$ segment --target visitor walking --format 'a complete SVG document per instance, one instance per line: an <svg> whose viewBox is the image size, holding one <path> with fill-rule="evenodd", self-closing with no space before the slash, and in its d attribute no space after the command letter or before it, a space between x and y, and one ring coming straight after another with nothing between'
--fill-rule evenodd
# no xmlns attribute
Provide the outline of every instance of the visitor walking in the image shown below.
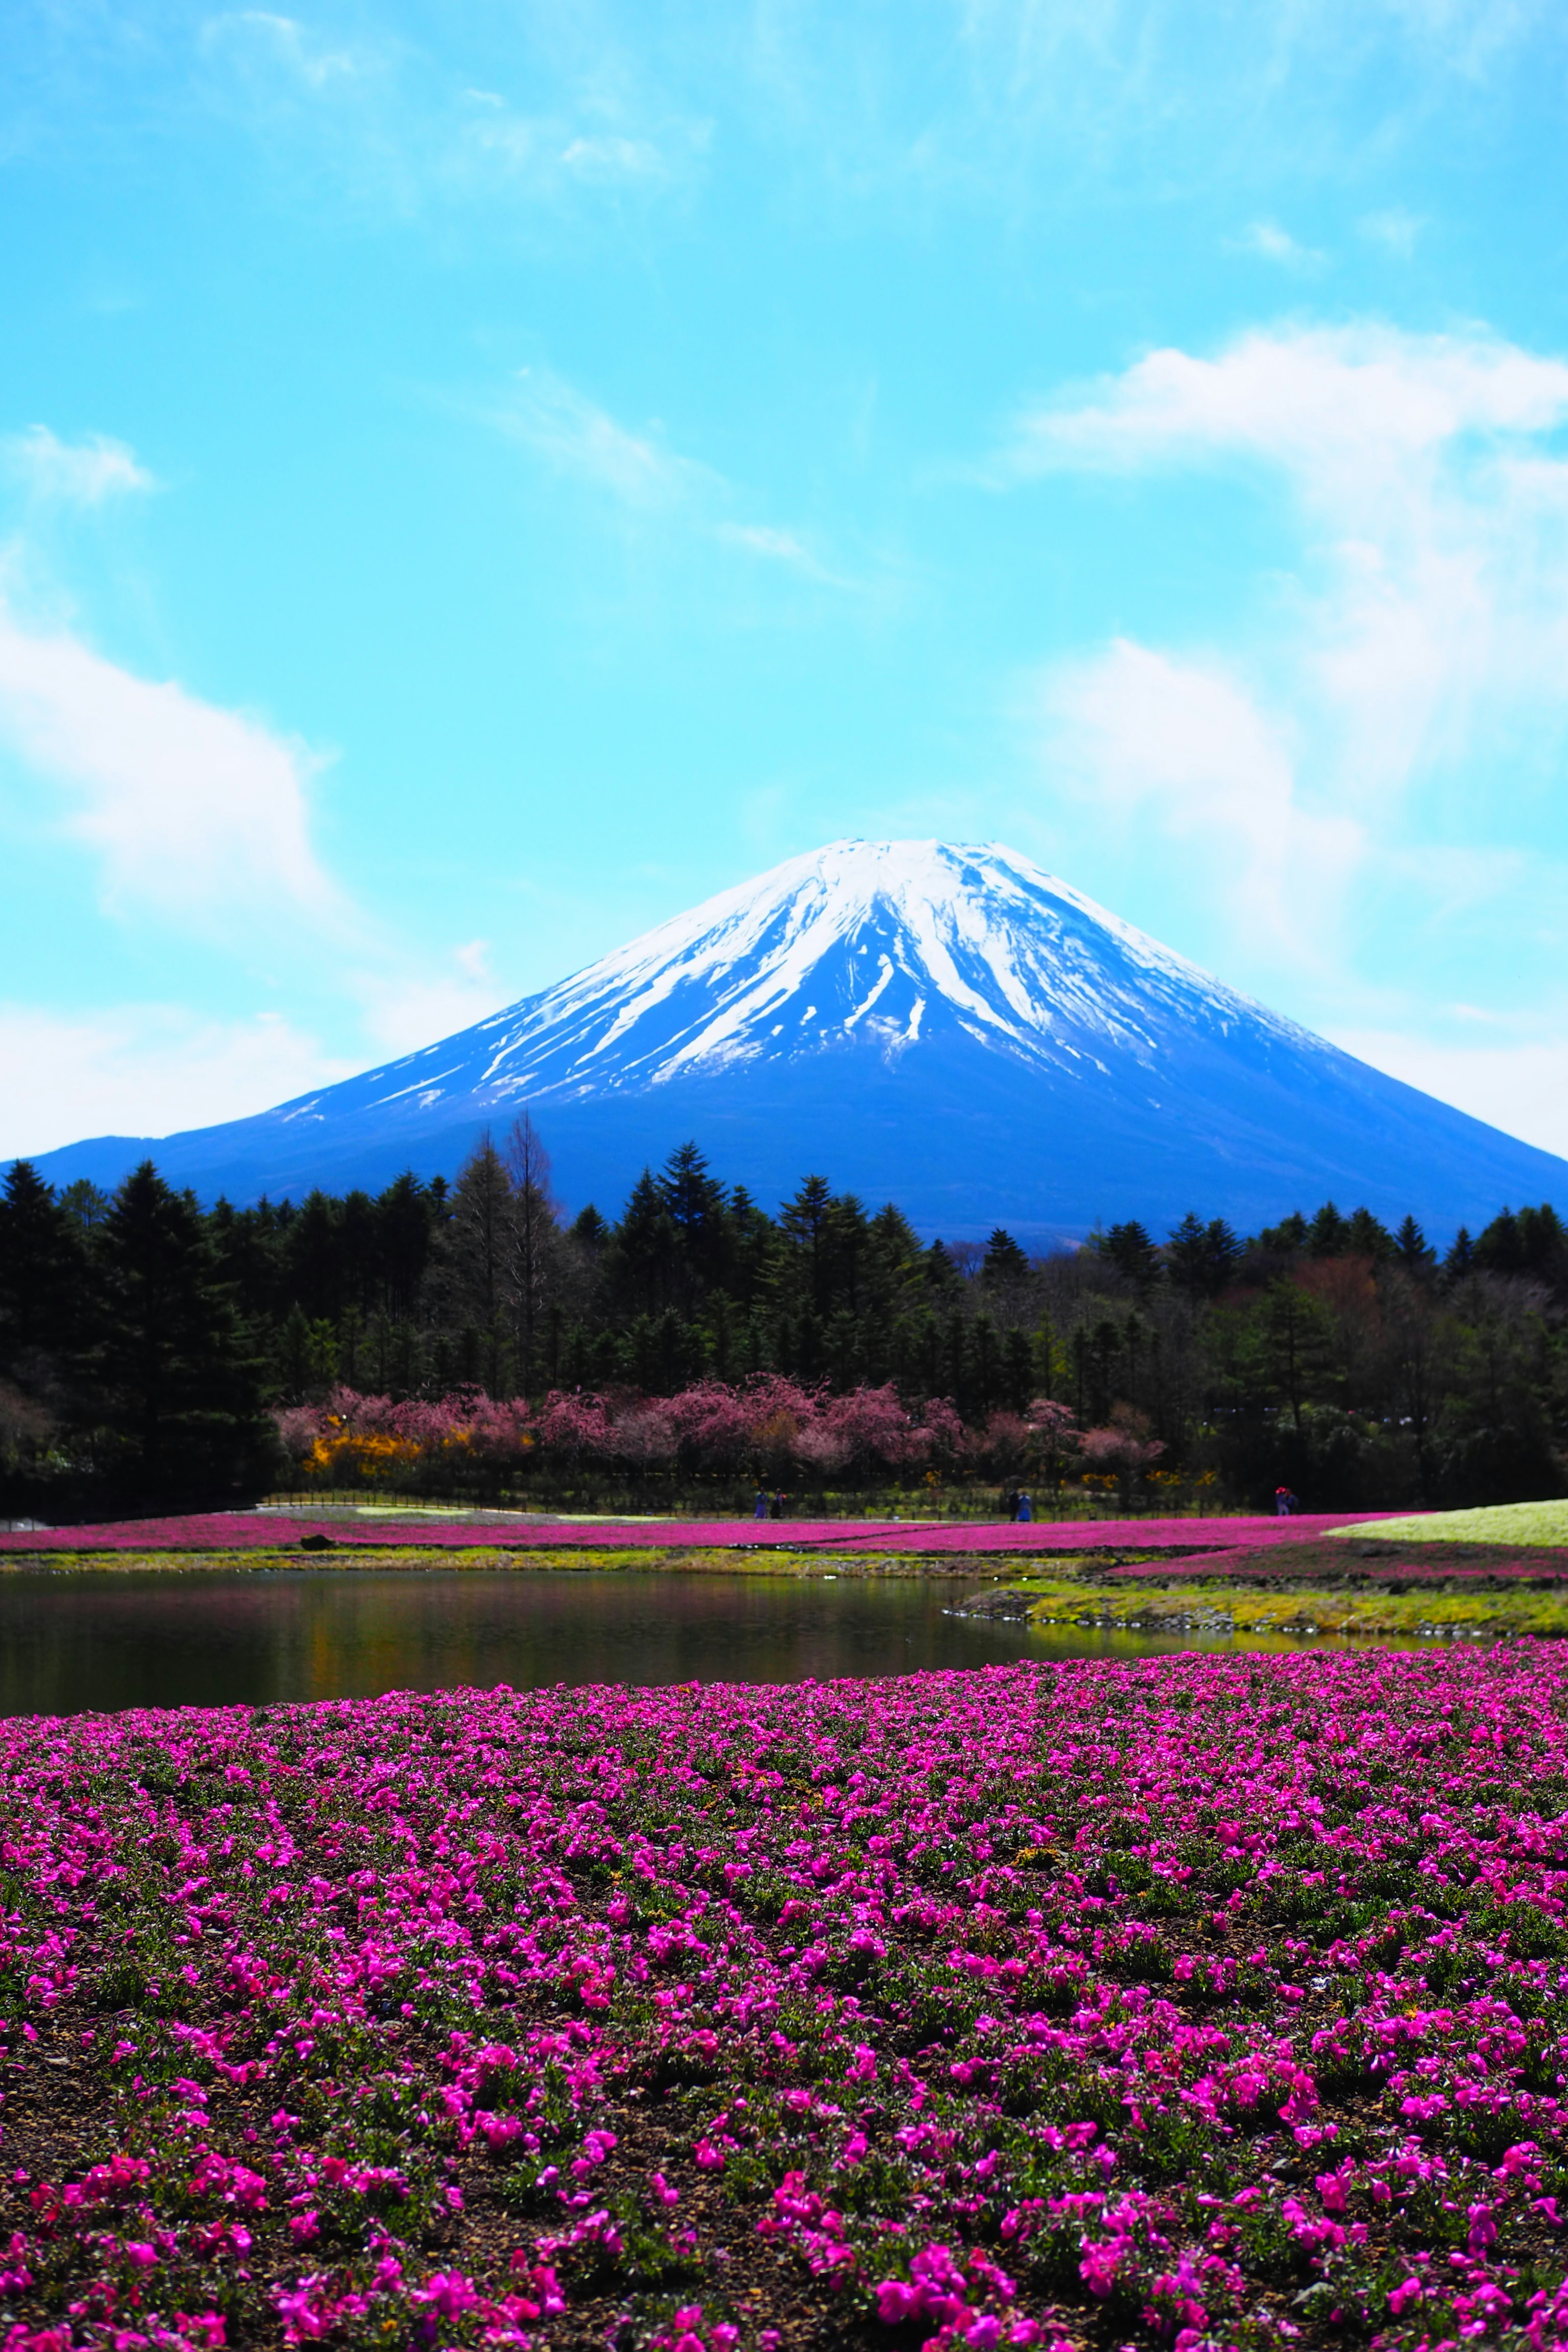
<svg viewBox="0 0 1568 2352"><path fill-rule="evenodd" d="M1010 1491L1004 1499L1009 1522L1016 1522L1018 1517L1019 1504L1019 1492L1016 1489Z"/></svg>
<svg viewBox="0 0 1568 2352"><path fill-rule="evenodd" d="M1300 1508L1299 1500L1288 1486L1281 1486L1276 1489L1276 1508L1278 1517L1289 1517Z"/></svg>
<svg viewBox="0 0 1568 2352"><path fill-rule="evenodd" d="M1015 1518L1020 1522L1032 1523L1032 1500L1028 1490L1021 1490L1017 1496Z"/></svg>
<svg viewBox="0 0 1568 2352"><path fill-rule="evenodd" d="M767 1517L769 1506L766 1490L759 1485L755 1496L753 1516L756 1520L763 1520Z"/></svg>

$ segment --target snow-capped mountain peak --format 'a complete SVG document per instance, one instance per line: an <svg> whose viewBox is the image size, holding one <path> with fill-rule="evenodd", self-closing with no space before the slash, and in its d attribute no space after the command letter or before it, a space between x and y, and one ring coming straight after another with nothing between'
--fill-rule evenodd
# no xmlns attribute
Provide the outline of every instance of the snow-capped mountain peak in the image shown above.
<svg viewBox="0 0 1568 2352"><path fill-rule="evenodd" d="M509 1008L458 1039L373 1075L387 1081L386 1102L409 1086L481 1087L534 1101L654 1087L763 1060L790 1061L854 1046L890 1061L956 1027L979 1043L1026 1060L1057 1065L1098 1055L1097 1046L1152 1055L1170 1023L1209 1029L1258 1020L1300 1045L1307 1038L1003 845L845 840L787 862L671 919L542 994ZM473 1045L454 1066L454 1047Z"/></svg>
<svg viewBox="0 0 1568 2352"><path fill-rule="evenodd" d="M643 1167L695 1138L722 1175L775 1201L813 1170L874 1202L895 1198L922 1227L957 1238L1003 1223L1025 1237L1070 1234L1122 1216L1175 1223L1189 1208L1256 1223L1333 1197L1396 1219L1411 1210L1436 1233L1483 1221L1509 1198L1568 1198L1568 1167L1364 1066L1232 990L1005 846L844 840L787 862L675 918L552 987L419 1053L257 1117L153 1143L109 1137L51 1154L40 1164L53 1180L114 1181L150 1150L168 1177L242 1199L388 1181L405 1168L450 1178L485 1129L499 1132L524 1107L538 1119L567 1200L614 1209Z"/></svg>

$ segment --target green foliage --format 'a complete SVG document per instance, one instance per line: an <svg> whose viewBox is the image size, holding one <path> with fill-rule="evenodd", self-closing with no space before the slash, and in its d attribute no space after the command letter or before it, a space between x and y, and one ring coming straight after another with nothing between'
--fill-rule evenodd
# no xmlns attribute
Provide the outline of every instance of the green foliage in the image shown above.
<svg viewBox="0 0 1568 2352"><path fill-rule="evenodd" d="M1034 1256L1004 1227L985 1241L922 1242L894 1202L875 1210L814 1173L773 1213L719 1178L694 1141L641 1174L614 1223L590 1205L568 1225L551 1194L543 1146L525 1118L498 1142L485 1136L451 1184L404 1175L382 1191L202 1211L143 1168L112 1202L86 1183L58 1196L21 1161L0 1190L0 1507L65 1517L70 1500L226 1492L268 1475L259 1403L321 1405L339 1381L363 1393L438 1398L469 1383L494 1395L636 1389L652 1396L773 1372L837 1391L892 1382L910 1407L946 1399L972 1433L995 1427L981 1452L939 1448L935 1476L1016 1476L1023 1420L1044 1400L1100 1434L1136 1429L1158 1471L1118 1501L1142 1500L1171 1481L1181 1498L1265 1506L1282 1484L1316 1508L1503 1502L1561 1492L1568 1423L1568 1234L1550 1205L1506 1211L1437 1258L1412 1216L1392 1233L1364 1208L1291 1214L1248 1240L1194 1208L1161 1244L1136 1220L1112 1225L1084 1247ZM1034 1475L1075 1476L1070 1449L1036 1450Z"/></svg>

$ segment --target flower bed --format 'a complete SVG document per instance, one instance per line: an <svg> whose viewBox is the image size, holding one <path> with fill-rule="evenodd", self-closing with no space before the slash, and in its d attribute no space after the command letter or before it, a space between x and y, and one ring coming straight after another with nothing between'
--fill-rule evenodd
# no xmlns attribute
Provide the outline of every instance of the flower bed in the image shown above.
<svg viewBox="0 0 1568 2352"><path fill-rule="evenodd" d="M37 1529L0 1530L0 1554L278 1549L324 1538L330 1544L436 1549L491 1548L505 1550L643 1547L823 1546L910 1551L1058 1551L1111 1548L1262 1546L1303 1541L1344 1524L1343 1515L1293 1518L1240 1517L1221 1520L1163 1519L1007 1523L888 1520L583 1520L384 1515L296 1517L278 1511L182 1516Z"/></svg>
<svg viewBox="0 0 1568 2352"><path fill-rule="evenodd" d="M1089 1662L830 1685L473 1695L0 1725L1 2011L5 2019L4 2352L262 2345L642 2345L669 2352L807 2347L1111 2346L1563 2344L1568 1989L1568 1664L1519 1652Z"/></svg>
<svg viewBox="0 0 1568 2352"><path fill-rule="evenodd" d="M1553 1546L1535 1549L1479 1544L1373 1541L1352 1547L1331 1534L1326 1539L1266 1548L1235 1547L1181 1559L1131 1561L1095 1569L1094 1574L1114 1582L1179 1579L1268 1586L1304 1583L1325 1586L1447 1587L1517 1585L1568 1586L1568 1551Z"/></svg>

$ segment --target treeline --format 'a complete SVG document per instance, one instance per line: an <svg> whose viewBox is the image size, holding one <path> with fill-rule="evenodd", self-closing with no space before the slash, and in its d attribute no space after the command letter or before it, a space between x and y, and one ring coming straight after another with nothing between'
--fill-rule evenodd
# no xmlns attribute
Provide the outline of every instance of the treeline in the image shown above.
<svg viewBox="0 0 1568 2352"><path fill-rule="evenodd" d="M1412 1217L1392 1231L1363 1209L1293 1215L1251 1236L1194 1212L1164 1235L1122 1223L1078 1247L1033 1255L999 1227L984 1244L923 1243L895 1204L874 1209L813 1175L774 1213L717 1177L694 1143L640 1177L613 1222L591 1205L568 1223L555 1200L541 1138L527 1117L477 1149L452 1182L402 1177L384 1191L203 1211L144 1164L110 1197L83 1182L58 1194L19 1161L0 1191L0 1507L62 1517L68 1496L107 1507L244 1492L279 1475L277 1415L346 1391L388 1401L569 1396L672 1399L714 1381L735 1391L771 1378L833 1395L890 1388L912 1414L943 1400L970 1431L1055 1399L1081 1431L1112 1427L1159 1451L1166 1477L1206 1480L1224 1499L1258 1502L1285 1482L1313 1506L1502 1499L1558 1492L1568 1427L1568 1234L1551 1206L1502 1212L1474 1236L1462 1231L1440 1260Z"/></svg>

